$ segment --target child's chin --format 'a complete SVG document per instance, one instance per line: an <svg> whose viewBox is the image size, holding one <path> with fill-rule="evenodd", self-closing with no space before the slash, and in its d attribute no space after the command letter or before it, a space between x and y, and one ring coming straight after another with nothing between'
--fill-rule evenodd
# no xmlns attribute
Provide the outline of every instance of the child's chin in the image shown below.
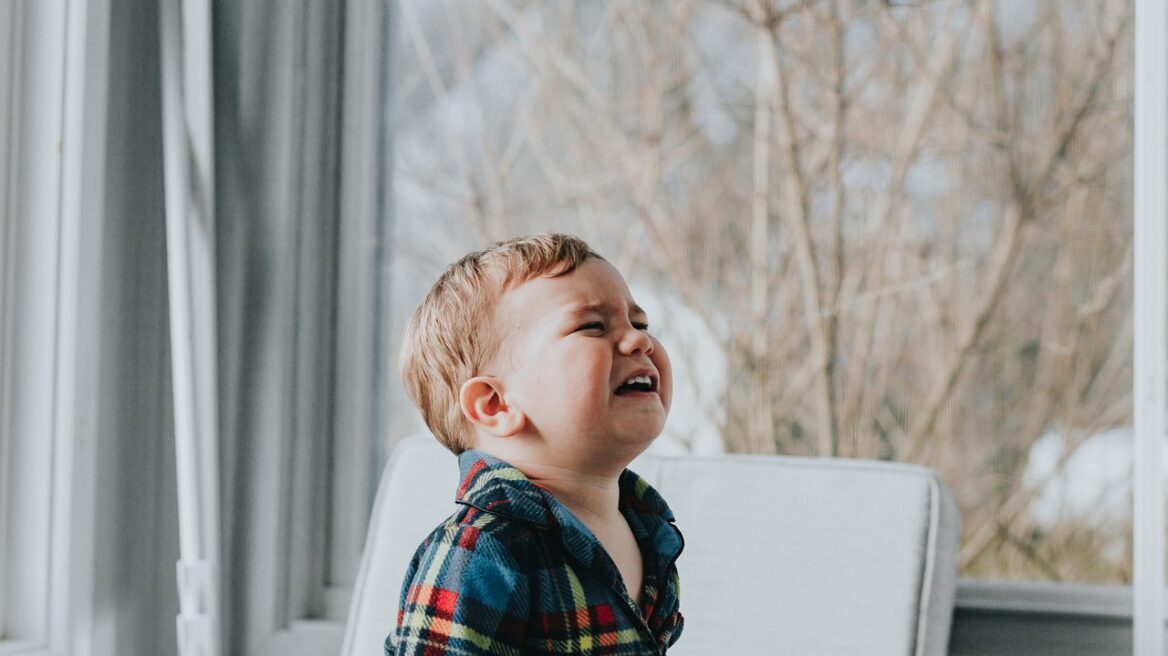
<svg viewBox="0 0 1168 656"><path fill-rule="evenodd" d="M639 445L647 447L661 435L664 425L652 427L647 426L632 428L618 434L617 439L622 443Z"/></svg>

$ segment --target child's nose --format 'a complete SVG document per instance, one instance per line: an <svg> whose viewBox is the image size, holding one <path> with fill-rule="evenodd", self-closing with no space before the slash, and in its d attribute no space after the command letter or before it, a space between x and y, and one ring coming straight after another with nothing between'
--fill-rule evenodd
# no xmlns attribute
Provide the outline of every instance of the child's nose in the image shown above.
<svg viewBox="0 0 1168 656"><path fill-rule="evenodd" d="M632 354L639 351L647 355L653 352L653 340L645 331L634 327L630 327L625 330L620 343L620 347L623 353Z"/></svg>

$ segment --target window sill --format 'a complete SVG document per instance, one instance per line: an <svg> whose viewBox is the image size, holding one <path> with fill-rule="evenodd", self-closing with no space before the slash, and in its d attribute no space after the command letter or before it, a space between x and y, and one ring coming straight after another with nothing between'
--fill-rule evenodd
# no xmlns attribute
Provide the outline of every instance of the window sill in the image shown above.
<svg viewBox="0 0 1168 656"><path fill-rule="evenodd" d="M288 627L278 631L265 640L263 646L258 652L262 656L315 656L321 654L338 654L342 646L345 624L341 622L322 620L296 620Z"/></svg>
<svg viewBox="0 0 1168 656"><path fill-rule="evenodd" d="M961 579L958 584L955 607L959 610L989 612L1017 615L1053 615L1119 618L1131 620L1133 612L1132 586L1106 585L1092 585L1069 583L1033 583L989 581Z"/></svg>

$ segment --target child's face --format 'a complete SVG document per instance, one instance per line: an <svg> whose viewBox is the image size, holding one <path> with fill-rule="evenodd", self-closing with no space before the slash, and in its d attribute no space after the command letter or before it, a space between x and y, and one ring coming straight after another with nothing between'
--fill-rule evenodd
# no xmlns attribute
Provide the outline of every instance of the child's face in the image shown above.
<svg viewBox="0 0 1168 656"><path fill-rule="evenodd" d="M621 274L605 260L590 258L566 276L535 278L504 294L495 313L495 328L503 332L499 376L505 382L507 401L522 410L528 419L527 431L538 433L551 451L548 456L564 464L629 458L639 453L661 433L670 407L672 387L671 366L664 347L644 329L649 319L637 307ZM615 393L632 375L644 372L652 379L652 392Z"/></svg>

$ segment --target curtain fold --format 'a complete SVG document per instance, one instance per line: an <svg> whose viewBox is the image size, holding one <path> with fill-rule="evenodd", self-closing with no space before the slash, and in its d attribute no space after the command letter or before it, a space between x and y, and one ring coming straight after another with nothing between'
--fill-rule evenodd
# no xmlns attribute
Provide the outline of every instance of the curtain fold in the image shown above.
<svg viewBox="0 0 1168 656"><path fill-rule="evenodd" d="M368 11L381 18L389 10L386 2L313 0L240 2L220 1L213 4L216 180L220 426L223 480L224 628L226 653L270 652L291 623L306 617L337 621L337 642L361 548L379 460L375 435L381 398L382 310L382 241L388 219L385 203L353 202L357 199L384 194L385 149L375 147L369 172L357 164L368 146L384 140L379 72L368 89L354 89L350 80L363 66L353 58L375 48L374 70L386 66L382 25L352 41L354 19Z"/></svg>
<svg viewBox="0 0 1168 656"><path fill-rule="evenodd" d="M327 653L338 649L382 455L378 449L387 353L383 316L388 226L387 136L383 112L388 54L389 1L383 0L220 0L212 2L215 317L221 520L221 653L234 655ZM169 654L177 653L175 568L179 546L163 180L159 0L128 0L111 4L109 83L101 293L101 337L95 554L94 653ZM300 619L325 620L304 633Z"/></svg>
<svg viewBox="0 0 1168 656"><path fill-rule="evenodd" d="M110 3L110 46L104 215L100 294L101 312L99 370L95 521L93 654L168 654L177 653L175 563L179 556L168 309L162 155L158 0L128 0Z"/></svg>
<svg viewBox="0 0 1168 656"><path fill-rule="evenodd" d="M340 64L340 2L216 2L214 52L218 238L221 436L223 450L224 574L231 583L225 598L225 638L229 653L252 653L290 620L321 615L326 533L316 529L324 518L331 445L337 222L337 128Z"/></svg>

